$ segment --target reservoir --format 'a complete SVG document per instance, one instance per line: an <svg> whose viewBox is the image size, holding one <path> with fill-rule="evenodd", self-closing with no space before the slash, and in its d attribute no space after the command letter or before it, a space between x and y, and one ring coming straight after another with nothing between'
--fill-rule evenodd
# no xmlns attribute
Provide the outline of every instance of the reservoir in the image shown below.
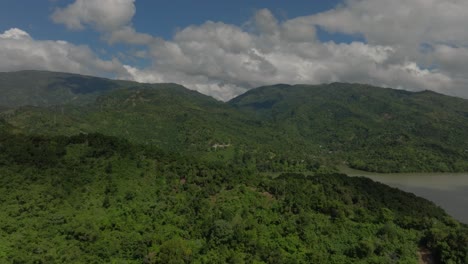
<svg viewBox="0 0 468 264"><path fill-rule="evenodd" d="M344 173L350 176L363 176L371 179L405 191L410 192L433 202L445 210L449 214L461 222L468 224L468 173L376 173L368 172L346 168L340 168L340 172Z"/></svg>

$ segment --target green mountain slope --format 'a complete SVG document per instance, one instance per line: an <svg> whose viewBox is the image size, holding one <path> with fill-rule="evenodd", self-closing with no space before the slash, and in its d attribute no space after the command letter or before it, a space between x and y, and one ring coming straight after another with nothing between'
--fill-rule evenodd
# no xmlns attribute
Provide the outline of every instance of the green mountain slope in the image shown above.
<svg viewBox="0 0 468 264"><path fill-rule="evenodd" d="M209 97L175 84L152 85L148 88L124 88L109 92L97 98L94 103L83 106L62 105L47 107L34 107L26 106L4 111L1 115L19 132L30 134L71 135L82 133L100 132L109 135L123 137L138 143L156 145L168 151L182 151L187 152L200 151L209 155L213 151L215 146L220 146L218 154L228 154L232 156L234 147L238 150L248 146L256 147L263 144L271 144L274 132L258 124L256 120L247 114L237 111L233 107Z"/></svg>
<svg viewBox="0 0 468 264"><path fill-rule="evenodd" d="M346 161L353 167L382 171L467 170L466 138L468 110L466 101L430 92L415 93L351 84L337 84L318 86L294 86L280 85L255 89L226 104L176 84L141 84L68 74L27 71L1 75L5 82L0 89L5 95L0 104L0 263L418 263L418 252L425 251L442 263L466 263L468 259L468 226L459 223L429 201L364 178L353 178L330 172L330 166Z"/></svg>
<svg viewBox="0 0 468 264"><path fill-rule="evenodd" d="M11 126L11 125L7 123L7 122L2 119L0 119L0 132L11 132L12 127Z"/></svg>
<svg viewBox="0 0 468 264"><path fill-rule="evenodd" d="M147 144L154 143L165 149L175 149L186 148L194 150L205 150L216 144L243 144L244 138L250 142L261 137L256 135L252 125L254 121L245 114L237 112L230 106L194 91L189 90L181 86L176 88L172 87L164 87L160 89L133 89L121 90L98 99L87 117L93 124L101 120L98 131L111 131L112 135L125 136L133 141ZM260 136L264 132L259 128Z"/></svg>
<svg viewBox="0 0 468 264"><path fill-rule="evenodd" d="M0 73L0 105L14 107L27 105L36 106L47 106L61 104L71 104L78 105L92 102L101 94L107 91L121 87L129 86L130 82L120 81L115 81L102 78L65 73L41 71L20 71L18 72L6 72Z"/></svg>
<svg viewBox="0 0 468 264"><path fill-rule="evenodd" d="M47 72L28 72L4 73L16 85L16 93L22 91L22 99L8 99L10 109L0 111L0 117L4 119L13 127L13 131L32 134L67 135L97 132L129 139L133 142L156 145L167 151L189 152L212 158L219 156L229 159L241 159L267 171L302 171L313 170L324 164L336 164L344 162L352 167L364 170L386 172L409 171L468 171L468 112L468 101L427 91L414 93L406 91L380 88L365 85L337 83L328 85L278 85L257 88L225 103L175 84L142 84L71 75L74 84L61 84L59 91L90 91L78 95L79 100L57 103L53 94L46 89L39 92L49 95L47 106L20 106L38 98L21 80L42 83ZM67 80L58 73L49 73L48 80ZM4 86L0 90L12 90ZM100 86L104 82L109 84Z"/></svg>
<svg viewBox="0 0 468 264"><path fill-rule="evenodd" d="M328 85L319 85L315 86L299 85L294 86L280 85L257 88L228 102L241 110L256 112L257 119L273 123L277 131L282 131L285 137L299 138L305 141L314 142L330 154L341 156L355 168L387 172L394 171L429 171L433 170L448 171L459 171L468 170L466 161L468 156L468 101L427 91L414 93L405 91L373 87L365 85L335 83Z"/></svg>

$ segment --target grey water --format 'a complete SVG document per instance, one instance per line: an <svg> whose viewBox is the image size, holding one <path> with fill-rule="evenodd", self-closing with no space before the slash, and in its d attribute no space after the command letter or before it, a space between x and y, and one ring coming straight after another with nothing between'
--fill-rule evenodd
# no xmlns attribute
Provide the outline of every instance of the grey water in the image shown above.
<svg viewBox="0 0 468 264"><path fill-rule="evenodd" d="M416 195L431 201L445 210L450 215L461 222L468 224L468 173L374 173L356 170L342 167L340 171L350 176L363 176L371 179L402 190L408 192L414 193Z"/></svg>

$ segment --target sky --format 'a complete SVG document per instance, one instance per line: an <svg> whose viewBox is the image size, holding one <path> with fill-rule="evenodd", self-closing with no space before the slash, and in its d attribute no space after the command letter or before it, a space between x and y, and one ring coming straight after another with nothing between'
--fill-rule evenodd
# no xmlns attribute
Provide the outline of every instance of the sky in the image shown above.
<svg viewBox="0 0 468 264"><path fill-rule="evenodd" d="M468 98L468 0L300 0L282 1L276 0L200 1L184 0L161 1L141 0L1 0L0 5L0 72L31 69L67 72L144 82L174 82L221 100L228 100L255 87L280 83L297 84L315 84L335 82L353 82L413 91L432 90L441 93Z"/></svg>

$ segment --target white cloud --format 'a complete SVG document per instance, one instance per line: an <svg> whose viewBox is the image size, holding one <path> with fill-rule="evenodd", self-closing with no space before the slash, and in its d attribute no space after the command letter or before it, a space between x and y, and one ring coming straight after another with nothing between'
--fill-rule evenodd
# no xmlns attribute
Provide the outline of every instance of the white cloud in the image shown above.
<svg viewBox="0 0 468 264"><path fill-rule="evenodd" d="M461 96L468 98L468 92L466 88L468 84L468 79L464 77L468 63L468 32L466 28L468 21L468 1L458 0L347 0L344 4L326 12L302 18L331 32L362 35L370 45L385 45L393 48L394 53L387 62L400 66L398 75L394 70L380 74L380 79L387 79L392 86L404 87L408 89L430 89L444 93ZM401 76L405 71L416 78L408 79ZM412 86L404 85L412 82Z"/></svg>
<svg viewBox="0 0 468 264"><path fill-rule="evenodd" d="M368 83L376 85L395 87L411 90L431 89L441 91L445 87L454 86L450 73L436 69L430 70L422 68L414 58L404 58L398 45L356 42L348 43L320 42L316 37L315 17L301 17L279 22L268 10L262 9L253 18L253 29L246 30L239 27L218 22L207 22L198 26L191 26L181 30L175 34L172 41L160 39L150 44L150 53L153 63L151 67L144 69L134 69L130 72L136 80L177 82L224 100L257 86L280 83L307 83L314 84L338 81Z"/></svg>
<svg viewBox="0 0 468 264"><path fill-rule="evenodd" d="M275 34L278 30L278 21L268 9L262 9L257 12L256 13L254 17L254 22L257 30L258 29L260 33L270 34Z"/></svg>
<svg viewBox="0 0 468 264"><path fill-rule="evenodd" d="M26 32L20 29L16 28L12 28L8 30L7 30L2 34L0 34L0 39L7 39L20 40L24 39L25 40L30 39L30 35Z"/></svg>
<svg viewBox="0 0 468 264"><path fill-rule="evenodd" d="M1 43L0 65L11 65L5 68L31 61L32 65L76 72L112 72L116 75L145 82L176 82L223 100L227 100L253 87L278 83L307 83L314 84L338 81L366 83L410 90L432 89L439 92L468 97L468 78L465 73L468 66L468 0L347 0L330 11L280 21L267 9L259 10L244 27L209 21L181 29L169 41L138 32L132 27L131 20L135 13L134 0L76 0L72 4L62 9L57 9L52 16L55 22L64 24L71 29L80 29L89 26L101 32L103 37L110 44L119 42L144 46L138 48L140 56L144 56L152 62L148 67L123 66L117 61L101 61L86 47L59 42L34 40L25 32L12 30L0 35L0 41L18 41L17 47ZM348 43L322 42L318 36L317 27L332 32L361 36L366 40ZM129 50L130 56L136 50ZM20 58L17 63L15 56Z"/></svg>
<svg viewBox="0 0 468 264"><path fill-rule="evenodd" d="M218 99L225 100L234 97L247 91L246 87L241 87L235 84L229 83L223 83L211 78L201 75L192 75L181 72L164 72L166 71L159 72L152 69L140 69L125 64L125 68L135 81L146 83L177 83L191 89L196 90L204 94L206 94Z"/></svg>
<svg viewBox="0 0 468 264"><path fill-rule="evenodd" d="M468 1L458 0L347 0L345 4L326 12L308 17L311 22L322 26L331 31L353 34L362 34L371 43L375 43L389 45L396 45L419 44L423 42L430 43L442 42L456 45L465 44L468 39L468 31L466 31L466 26L468 22Z"/></svg>
<svg viewBox="0 0 468 264"><path fill-rule="evenodd" d="M300 42L308 42L316 40L316 30L315 26L306 19L301 18L292 19L284 22L282 28L281 33L284 39L291 41Z"/></svg>
<svg viewBox="0 0 468 264"><path fill-rule="evenodd" d="M468 32L466 28L468 21L468 1L456 0L395 0L391 1L381 0L348 0L344 4L326 12L309 16L302 18L331 32L361 35L370 45L387 45L393 47L395 51L392 61L400 62L409 60L414 61L420 66L433 68L436 64L438 70L453 77L453 73L457 71L455 64L460 65L460 58L452 57L452 63L446 60L449 53L453 55L456 51L463 59L468 42Z"/></svg>
<svg viewBox="0 0 468 264"><path fill-rule="evenodd" d="M468 48L464 47L457 47L446 45L435 45L433 48L433 52L429 55L432 55L432 61L440 68L453 76L460 77L465 76L468 68Z"/></svg>
<svg viewBox="0 0 468 264"><path fill-rule="evenodd" d="M135 4L135 0L74 0L76 1L62 9L57 8L51 17L55 23L64 24L68 29L77 30L81 30L88 26L103 33L103 39L107 41L109 44L124 43L135 45L147 45L153 40L152 36L148 34L137 32L130 23L136 12Z"/></svg>
<svg viewBox="0 0 468 264"><path fill-rule="evenodd" d="M0 35L0 71L11 71L28 69L47 70L106 76L128 76L127 72L118 60L101 60L86 46L80 46L74 45L65 41L35 40L26 32L17 28L13 28Z"/></svg>
<svg viewBox="0 0 468 264"><path fill-rule="evenodd" d="M135 9L134 0L76 0L75 2L62 9L56 9L52 16L53 22L64 24L67 28L77 30L84 29L85 25L89 25L101 31L112 31L117 30L129 24L135 13Z"/></svg>
<svg viewBox="0 0 468 264"><path fill-rule="evenodd" d="M113 31L105 36L105 37L110 44L121 42L129 44L144 45L150 44L153 40L152 36L147 34L136 32L134 28L129 26L126 26L119 29Z"/></svg>

